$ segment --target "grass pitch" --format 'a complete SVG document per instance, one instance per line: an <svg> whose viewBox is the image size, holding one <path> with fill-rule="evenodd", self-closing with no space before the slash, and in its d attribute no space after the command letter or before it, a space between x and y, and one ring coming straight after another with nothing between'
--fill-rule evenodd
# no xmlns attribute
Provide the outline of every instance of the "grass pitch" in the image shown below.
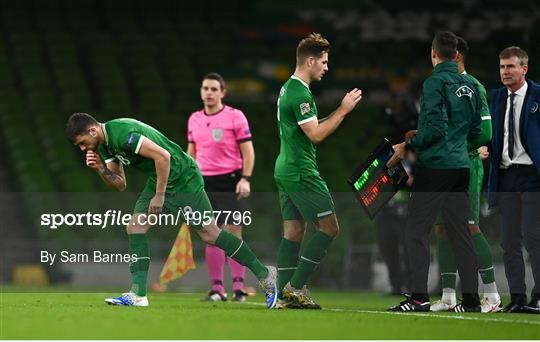
<svg viewBox="0 0 540 342"><path fill-rule="evenodd" d="M169 293L149 294L150 308L141 308L108 306L102 301L110 294L96 293L24 293L4 292L0 294L0 339L532 339L540 339L540 316L521 314L454 314L450 313L404 314L389 313L384 310L402 299L395 297L384 297L378 294L322 292L315 291L314 295L324 308L320 311L296 310L266 310L262 296L250 297L248 303L215 303L199 302L203 294Z"/></svg>

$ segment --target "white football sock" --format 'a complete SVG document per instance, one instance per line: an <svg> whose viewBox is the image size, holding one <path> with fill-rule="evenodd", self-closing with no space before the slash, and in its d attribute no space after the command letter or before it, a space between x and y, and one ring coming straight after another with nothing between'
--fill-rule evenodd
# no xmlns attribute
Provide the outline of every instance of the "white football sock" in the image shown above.
<svg viewBox="0 0 540 342"><path fill-rule="evenodd" d="M452 305L456 305L457 302L455 289L449 288L443 288L443 291L441 300L446 303Z"/></svg>

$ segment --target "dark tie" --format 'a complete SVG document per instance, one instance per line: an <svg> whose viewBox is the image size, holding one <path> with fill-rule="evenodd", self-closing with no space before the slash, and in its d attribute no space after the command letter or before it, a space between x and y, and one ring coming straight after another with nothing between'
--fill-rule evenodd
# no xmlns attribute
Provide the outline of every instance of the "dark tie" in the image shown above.
<svg viewBox="0 0 540 342"><path fill-rule="evenodd" d="M510 106L509 110L508 127L508 152L510 160L512 160L514 155L514 143L515 131L514 110L514 99L516 95L515 93L511 93L510 96Z"/></svg>

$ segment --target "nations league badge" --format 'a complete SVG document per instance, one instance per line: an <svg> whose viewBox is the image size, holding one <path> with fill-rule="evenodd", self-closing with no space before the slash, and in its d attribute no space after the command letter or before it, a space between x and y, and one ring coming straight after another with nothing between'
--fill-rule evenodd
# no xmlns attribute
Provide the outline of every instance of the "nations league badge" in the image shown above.
<svg viewBox="0 0 540 342"><path fill-rule="evenodd" d="M310 104L306 102L300 104L300 111L303 116L311 111Z"/></svg>
<svg viewBox="0 0 540 342"><path fill-rule="evenodd" d="M214 128L216 129L212 129L212 133L213 141L216 142L221 142L223 138L223 129L219 128Z"/></svg>
<svg viewBox="0 0 540 342"><path fill-rule="evenodd" d="M530 113L533 114L537 112L539 107L539 106L538 102L534 102L532 106L531 105Z"/></svg>

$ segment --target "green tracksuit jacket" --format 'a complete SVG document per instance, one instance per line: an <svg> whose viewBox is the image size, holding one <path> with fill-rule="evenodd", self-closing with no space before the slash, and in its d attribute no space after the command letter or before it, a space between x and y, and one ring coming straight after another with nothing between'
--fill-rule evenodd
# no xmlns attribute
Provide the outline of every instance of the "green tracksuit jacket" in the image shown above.
<svg viewBox="0 0 540 342"><path fill-rule="evenodd" d="M423 93L418 122L418 131L416 136L410 141L409 146L413 147L417 154L417 165L421 167L440 169L469 168L468 141L475 141L481 133L481 117L479 113L482 109L480 94L475 84L469 77L458 73L457 64L453 61L445 61L435 66L431 76L423 82Z"/></svg>

